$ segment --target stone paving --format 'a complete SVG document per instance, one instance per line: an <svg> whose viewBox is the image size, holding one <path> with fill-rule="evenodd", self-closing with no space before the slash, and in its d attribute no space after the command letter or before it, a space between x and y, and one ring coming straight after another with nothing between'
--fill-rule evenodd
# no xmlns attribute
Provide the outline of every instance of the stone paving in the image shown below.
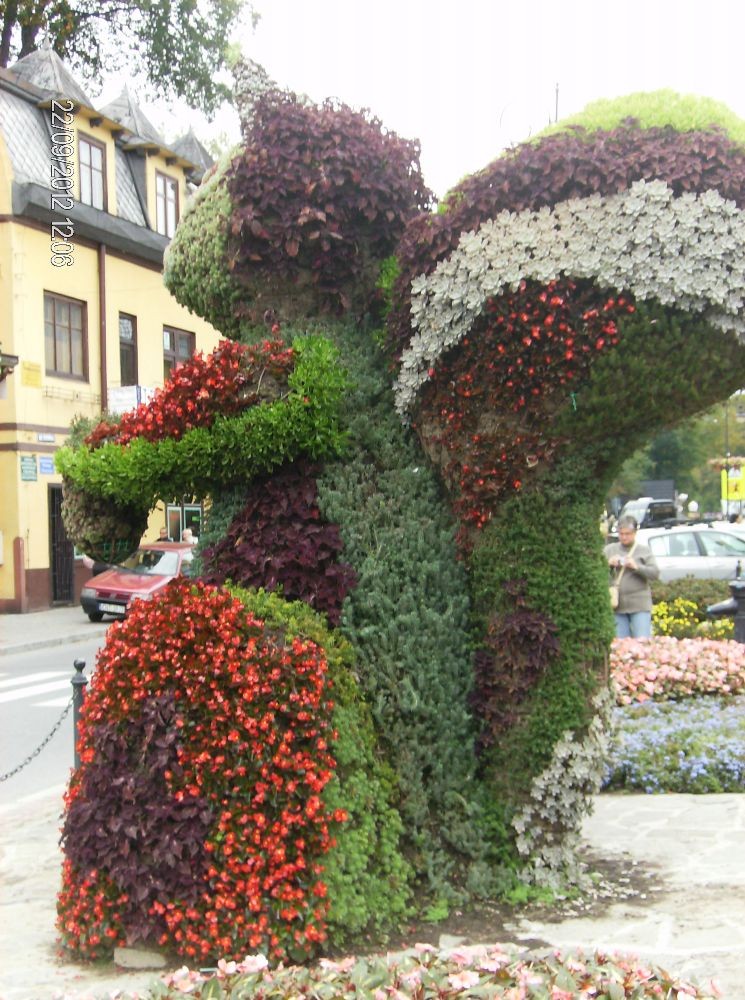
<svg viewBox="0 0 745 1000"><path fill-rule="evenodd" d="M515 938L540 938L562 948L582 947L586 952L597 949L631 953L677 973L695 977L703 984L715 978L726 1000L745 1000L745 795L611 795L597 796L594 815L586 820L582 832L595 853L603 857L620 856L639 863L657 870L656 892L610 905L603 916L570 918L548 923L522 921L515 925Z"/></svg>

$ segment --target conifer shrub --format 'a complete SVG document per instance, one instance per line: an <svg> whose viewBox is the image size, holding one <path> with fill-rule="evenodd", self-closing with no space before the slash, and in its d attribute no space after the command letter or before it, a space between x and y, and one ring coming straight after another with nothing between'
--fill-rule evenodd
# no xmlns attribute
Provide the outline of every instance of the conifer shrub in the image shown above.
<svg viewBox="0 0 745 1000"><path fill-rule="evenodd" d="M353 387L344 401L349 434L349 453L340 461L328 464L319 478L319 503L325 517L339 525L346 557L357 574L357 586L347 595L339 628L355 648L360 684L373 715L378 740L396 773L410 859L433 893L451 898L468 883L468 890L486 892L494 880L486 865L475 780L474 730L468 705L472 674L468 588L464 568L457 558L455 527L435 478L413 436L402 428L395 412L383 358L368 334L348 324L333 329Z"/></svg>

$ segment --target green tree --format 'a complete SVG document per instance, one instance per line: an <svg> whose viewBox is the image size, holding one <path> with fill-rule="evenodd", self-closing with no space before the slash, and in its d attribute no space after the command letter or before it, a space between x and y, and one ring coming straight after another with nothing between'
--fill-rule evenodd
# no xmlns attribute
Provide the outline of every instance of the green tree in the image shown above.
<svg viewBox="0 0 745 1000"><path fill-rule="evenodd" d="M249 19L255 24L257 17L249 0L55 0L0 0L0 66L4 68L14 61L38 49L47 36L54 50L88 81L100 77L103 71L117 70L125 65L130 75L143 77L155 91L183 99L190 105L211 113L219 103L230 96L229 88L216 77L225 66L229 35L240 20Z"/></svg>
<svg viewBox="0 0 745 1000"><path fill-rule="evenodd" d="M641 493L643 479L673 479L677 490L698 501L701 510L718 510L720 505L720 473L709 464L712 459L724 457L727 452L736 456L745 455L745 423L742 419L740 398L738 394L725 403L720 403L676 427L666 429L632 454L623 465L610 490L610 496L635 496Z"/></svg>

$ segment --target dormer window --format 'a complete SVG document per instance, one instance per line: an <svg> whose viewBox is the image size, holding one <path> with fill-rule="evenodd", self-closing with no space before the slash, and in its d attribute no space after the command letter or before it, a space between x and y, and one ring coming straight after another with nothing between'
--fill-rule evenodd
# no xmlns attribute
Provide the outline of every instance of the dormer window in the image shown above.
<svg viewBox="0 0 745 1000"><path fill-rule="evenodd" d="M156 231L169 238L173 237L178 219L178 182L173 178L156 170Z"/></svg>
<svg viewBox="0 0 745 1000"><path fill-rule="evenodd" d="M106 210L106 189L105 148L102 144L85 135L79 134L80 199L82 203L101 210Z"/></svg>

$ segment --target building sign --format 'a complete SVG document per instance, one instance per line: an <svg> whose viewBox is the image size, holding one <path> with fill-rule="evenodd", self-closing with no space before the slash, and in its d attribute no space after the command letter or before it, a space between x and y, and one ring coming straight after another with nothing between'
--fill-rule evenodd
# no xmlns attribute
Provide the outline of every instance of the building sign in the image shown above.
<svg viewBox="0 0 745 1000"><path fill-rule="evenodd" d="M155 388L146 386L135 385L131 386L109 387L107 394L107 408L110 413L118 415L134 409L141 403L148 403L155 392Z"/></svg>
<svg viewBox="0 0 745 1000"><path fill-rule="evenodd" d="M40 364L23 361L21 363L21 384L30 387L41 388L41 368Z"/></svg>
<svg viewBox="0 0 745 1000"><path fill-rule="evenodd" d="M53 475L56 473L53 456L39 456L39 472L43 475Z"/></svg>
<svg viewBox="0 0 745 1000"><path fill-rule="evenodd" d="M37 481L37 460L35 455L23 455L20 456L21 472L21 481Z"/></svg>
<svg viewBox="0 0 745 1000"><path fill-rule="evenodd" d="M55 436L53 433L45 432L37 433L37 442L44 442L55 443Z"/></svg>
<svg viewBox="0 0 745 1000"><path fill-rule="evenodd" d="M745 479L740 468L731 468L728 475L728 470L724 469L721 470L721 499L725 501L730 500L740 501L745 500Z"/></svg>

